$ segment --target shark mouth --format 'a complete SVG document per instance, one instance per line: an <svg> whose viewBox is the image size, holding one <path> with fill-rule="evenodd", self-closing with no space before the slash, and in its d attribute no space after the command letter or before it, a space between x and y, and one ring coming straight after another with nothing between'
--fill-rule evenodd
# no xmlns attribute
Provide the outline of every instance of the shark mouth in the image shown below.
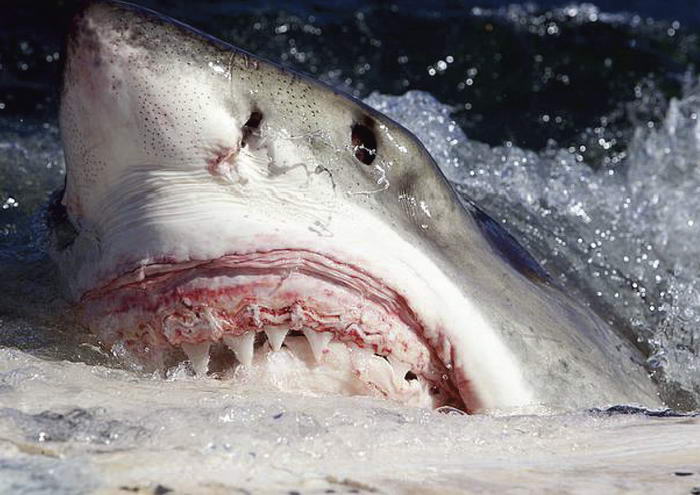
<svg viewBox="0 0 700 495"><path fill-rule="evenodd" d="M280 249L246 254L231 254L214 260L173 263L166 260L144 266L84 294L81 302L83 322L109 346L120 345L141 362L162 370L188 359L195 374L220 376L253 375L285 390L375 396L424 407L450 406L465 410L464 383L460 373L442 360L444 342L439 331L426 329L403 296L360 268L312 251Z"/></svg>

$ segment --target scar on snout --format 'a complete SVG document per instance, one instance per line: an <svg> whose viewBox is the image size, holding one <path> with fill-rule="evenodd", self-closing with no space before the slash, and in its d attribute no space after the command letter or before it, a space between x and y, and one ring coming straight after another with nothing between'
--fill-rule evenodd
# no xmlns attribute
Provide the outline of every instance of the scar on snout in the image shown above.
<svg viewBox="0 0 700 495"><path fill-rule="evenodd" d="M219 176L223 175L223 171L221 169L221 165L224 163L229 162L237 155L239 151L239 147L233 147L231 148L223 148L217 151L212 158L207 161L207 169L212 175Z"/></svg>

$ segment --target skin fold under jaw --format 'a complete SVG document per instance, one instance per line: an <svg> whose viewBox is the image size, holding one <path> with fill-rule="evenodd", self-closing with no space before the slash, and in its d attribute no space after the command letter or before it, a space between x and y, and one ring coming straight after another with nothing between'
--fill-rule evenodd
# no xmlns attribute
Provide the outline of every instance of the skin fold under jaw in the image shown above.
<svg viewBox="0 0 700 495"><path fill-rule="evenodd" d="M67 170L66 188L50 209L54 257L83 321L109 348L120 348L148 368L163 369L188 359L195 373L231 377L243 373L286 389L310 392L372 395L426 407L453 406L471 412L539 407L581 407L619 403L659 404L655 391L642 366L640 353L589 311L569 300L511 237L470 202L462 205L421 143L395 122L358 102L323 85L244 52L155 13L128 4L98 1L86 5L74 19L68 42L60 115Z"/></svg>

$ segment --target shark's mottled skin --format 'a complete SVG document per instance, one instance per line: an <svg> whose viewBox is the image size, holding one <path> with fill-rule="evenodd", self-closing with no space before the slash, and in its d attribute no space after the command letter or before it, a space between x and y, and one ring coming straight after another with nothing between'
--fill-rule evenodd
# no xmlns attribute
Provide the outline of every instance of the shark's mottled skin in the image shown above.
<svg viewBox="0 0 700 495"><path fill-rule="evenodd" d="M55 208L54 256L85 323L109 345L123 345L142 361L165 365L169 359L189 357L196 372L207 373L211 348L228 346L244 366L263 366L278 352L287 352L289 365L328 385L320 389L345 393L366 393L432 406L450 404L472 411L531 406L582 407L618 403L659 404L638 352L605 323L552 285L537 265L498 225L472 205L463 206L421 143L400 125L344 94L145 9L118 2L92 2L76 16L68 42L60 118L67 168L66 188Z"/></svg>

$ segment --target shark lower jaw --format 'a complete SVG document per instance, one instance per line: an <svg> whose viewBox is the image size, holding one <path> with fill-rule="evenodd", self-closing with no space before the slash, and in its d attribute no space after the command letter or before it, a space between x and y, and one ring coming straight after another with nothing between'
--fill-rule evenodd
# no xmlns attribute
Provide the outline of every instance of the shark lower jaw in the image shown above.
<svg viewBox="0 0 700 495"><path fill-rule="evenodd" d="M86 292L81 301L83 320L108 346L120 345L133 357L150 368L163 369L188 359L197 375L234 376L244 374L253 375L289 390L377 396L415 405L433 407L450 406L466 410L463 373L439 359L445 339L440 330L426 328L401 294L362 269L315 252L295 249L227 255L214 260L152 263L121 276L101 288Z"/></svg>

